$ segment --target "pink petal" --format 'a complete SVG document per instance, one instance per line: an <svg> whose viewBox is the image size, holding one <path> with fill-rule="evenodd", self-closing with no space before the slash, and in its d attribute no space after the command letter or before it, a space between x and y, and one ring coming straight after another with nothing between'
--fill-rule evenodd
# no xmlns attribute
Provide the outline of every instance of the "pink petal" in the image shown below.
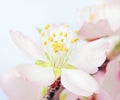
<svg viewBox="0 0 120 100"><path fill-rule="evenodd" d="M40 67L35 65L27 64L20 64L22 65L18 65L17 68L18 72L24 77L28 80L32 82L34 82L39 85L40 84L45 86L49 86L50 85L54 82L55 78L53 73L52 68L48 68Z"/></svg>
<svg viewBox="0 0 120 100"><path fill-rule="evenodd" d="M113 32L107 20L99 20L98 22L94 24L95 23L89 22L84 23L79 32L79 37L82 38L92 38L101 37L109 35L112 35L113 33Z"/></svg>
<svg viewBox="0 0 120 100"><path fill-rule="evenodd" d="M99 93L97 95L96 100L112 100L111 96L104 90L102 88Z"/></svg>
<svg viewBox="0 0 120 100"><path fill-rule="evenodd" d="M90 75L85 72L84 72L81 70L64 70L66 69L62 70L61 81L63 86L68 90L73 93L77 95L84 96L89 96L93 94L94 93L98 92L98 85L95 79L90 76Z"/></svg>
<svg viewBox="0 0 120 100"><path fill-rule="evenodd" d="M106 56L105 52L106 52L109 45L108 42L102 39L100 39L95 41L94 41L87 44L86 45L79 48L74 51L71 57L71 61L70 63L84 70L85 71L87 71L89 73L93 73L97 72L99 66L100 67L102 65L106 58Z"/></svg>
<svg viewBox="0 0 120 100"><path fill-rule="evenodd" d="M117 4L119 7L120 3L120 0L106 0L109 1L112 5L116 6Z"/></svg>
<svg viewBox="0 0 120 100"><path fill-rule="evenodd" d="M115 35L116 34L120 35L120 27L115 31Z"/></svg>
<svg viewBox="0 0 120 100"><path fill-rule="evenodd" d="M106 75L105 80L102 85L103 85L103 89L104 87L106 91L107 90L110 94L112 97L113 98L115 98L118 94L119 96L120 90L120 81L119 76L120 68L120 64L117 58L115 59L108 64L107 71Z"/></svg>
<svg viewBox="0 0 120 100"><path fill-rule="evenodd" d="M115 100L120 100L120 93L116 98Z"/></svg>
<svg viewBox="0 0 120 100"><path fill-rule="evenodd" d="M29 38L25 36L21 33L19 32L12 31L10 32L11 34L12 39L16 44L16 45L31 57L36 60L45 60L44 55L43 57L44 51L43 53L42 49L41 49L36 45L38 44L36 44Z"/></svg>
<svg viewBox="0 0 120 100"><path fill-rule="evenodd" d="M105 72L99 71L92 76L95 78L101 85L105 79Z"/></svg>
<svg viewBox="0 0 120 100"><path fill-rule="evenodd" d="M21 77L19 73L18 73L16 69L10 71L8 71L1 75L0 78L0 86L7 95L9 99L10 100L40 100L40 92L41 88L39 84L39 86L33 84L28 81L27 81Z"/></svg>

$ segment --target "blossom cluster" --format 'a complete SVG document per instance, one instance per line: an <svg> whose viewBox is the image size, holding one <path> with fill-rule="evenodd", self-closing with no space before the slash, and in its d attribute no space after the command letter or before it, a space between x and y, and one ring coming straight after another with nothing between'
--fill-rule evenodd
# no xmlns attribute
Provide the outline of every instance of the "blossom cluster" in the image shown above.
<svg viewBox="0 0 120 100"><path fill-rule="evenodd" d="M96 21L95 17L93 14L89 16L90 21L84 22L80 28L73 30L70 25L66 24L54 25L56 24L47 24L42 28L37 28L40 36L40 41L39 46L31 39L20 32L16 31L10 31L11 38L19 48L35 61L34 64L20 64L16 66L16 67L12 69L7 71L0 75L0 86L9 98L11 100L120 100L120 85L119 87L120 81L120 28L113 30L111 25L107 19L100 19ZM92 21L95 19L95 22Z"/></svg>

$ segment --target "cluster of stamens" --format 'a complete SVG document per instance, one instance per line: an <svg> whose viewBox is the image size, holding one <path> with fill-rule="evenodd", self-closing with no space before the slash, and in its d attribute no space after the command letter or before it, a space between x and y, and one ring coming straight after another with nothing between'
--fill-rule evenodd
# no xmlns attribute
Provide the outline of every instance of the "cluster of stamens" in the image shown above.
<svg viewBox="0 0 120 100"><path fill-rule="evenodd" d="M43 46L47 46L49 44L54 52L56 53L59 52L67 52L69 49L66 44L66 42L70 42L72 44L76 43L78 40L78 38L77 37L73 38L73 36L71 39L67 39L69 38L68 35L69 37L69 33L65 31L59 30L61 31L56 32L52 32L49 30L51 26L48 24L44 26L44 30L41 31L41 37L45 39L42 39L42 44ZM66 30L69 26L68 25L64 25L64 27ZM78 30L74 30L76 31L73 33L78 34Z"/></svg>

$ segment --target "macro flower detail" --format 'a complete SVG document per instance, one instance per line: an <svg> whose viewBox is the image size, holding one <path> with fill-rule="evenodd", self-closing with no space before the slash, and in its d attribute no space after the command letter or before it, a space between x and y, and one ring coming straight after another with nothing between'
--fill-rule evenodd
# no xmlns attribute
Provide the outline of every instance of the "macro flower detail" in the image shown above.
<svg viewBox="0 0 120 100"><path fill-rule="evenodd" d="M35 64L21 64L16 67L16 71L19 73L20 77L22 77L33 84L39 85L40 87L40 91L45 87L47 87L51 85L57 78L60 78L61 83L65 89L66 88L69 91L77 95L84 96L89 96L93 94L94 93L98 93L99 91L99 86L97 82L91 75L97 72L99 67L103 64L106 59L106 50L107 52L109 46L108 41L104 39L100 39L95 41L89 42L83 41L85 40L80 40L76 31L72 31L68 25L50 25L48 24L42 29L37 28L40 33L40 41L41 39L40 46L36 44L30 39L22 34L22 33L14 31L11 31L11 36L13 40L17 45L20 48L28 54L26 55L28 55L36 60ZM2 88L4 89L6 84L3 82L4 78L1 80ZM41 99L42 95L43 94L39 94Z"/></svg>

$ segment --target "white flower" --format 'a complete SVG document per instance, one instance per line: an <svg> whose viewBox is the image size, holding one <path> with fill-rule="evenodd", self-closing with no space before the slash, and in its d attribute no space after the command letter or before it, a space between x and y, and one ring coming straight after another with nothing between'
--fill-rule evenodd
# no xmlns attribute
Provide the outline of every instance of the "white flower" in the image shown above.
<svg viewBox="0 0 120 100"><path fill-rule="evenodd" d="M108 47L108 43L105 39L101 39L88 43L84 41L78 39L77 35L77 31L74 32L70 30L70 28L66 25L62 25L58 26L54 25L46 25L44 29L40 30L41 40L41 48L40 48L30 39L19 32L12 31L11 34L13 40L17 45L19 47L29 55L37 60L36 62L37 63L32 65L28 64L22 64L17 66L16 69L22 78L23 77L32 82L42 86L48 86L52 84L57 77L61 77L61 82L64 87L68 90L77 95L85 96L89 96L93 94L98 92L99 87L97 81L89 74L93 74L97 72L99 67L102 65L106 58L106 54L105 54ZM7 79L3 78L2 77L1 83L4 90L7 84L8 83L6 83L2 81ZM9 91L8 95L11 92Z"/></svg>

